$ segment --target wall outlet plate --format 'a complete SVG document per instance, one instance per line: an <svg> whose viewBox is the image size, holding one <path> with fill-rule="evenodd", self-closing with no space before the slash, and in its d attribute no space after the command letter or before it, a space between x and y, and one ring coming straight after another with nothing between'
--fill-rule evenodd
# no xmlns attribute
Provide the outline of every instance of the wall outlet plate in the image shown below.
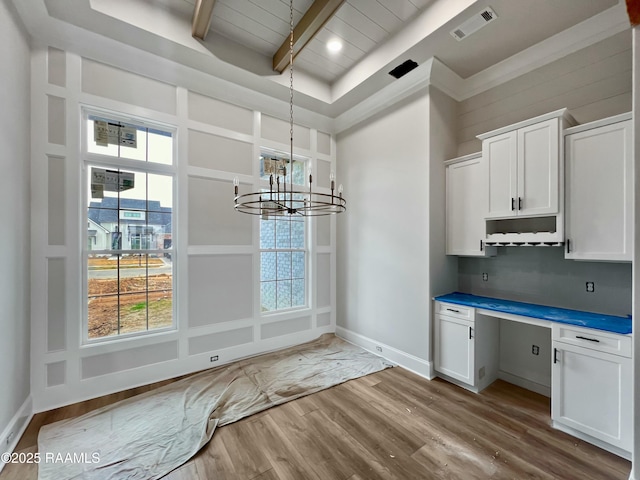
<svg viewBox="0 0 640 480"><path fill-rule="evenodd" d="M219 360L219 356L217 355L215 355L210 357L210 362L217 362Z"/></svg>
<svg viewBox="0 0 640 480"><path fill-rule="evenodd" d="M588 292L590 293L595 291L595 284L593 281L590 281L586 282L586 292Z"/></svg>
<svg viewBox="0 0 640 480"><path fill-rule="evenodd" d="M482 280L484 281L488 281L488 273L482 273Z"/></svg>

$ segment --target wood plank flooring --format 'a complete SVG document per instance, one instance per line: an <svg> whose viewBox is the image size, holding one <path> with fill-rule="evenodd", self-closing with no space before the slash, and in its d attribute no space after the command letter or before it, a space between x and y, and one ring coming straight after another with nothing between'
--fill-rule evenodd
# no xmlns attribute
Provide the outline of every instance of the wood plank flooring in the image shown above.
<svg viewBox="0 0 640 480"><path fill-rule="evenodd" d="M163 478L170 480L431 480L541 479L628 480L631 468L630 462L550 427L550 399L498 380L478 396L439 379L429 381L400 368L391 368L320 392L265 411L216 430L211 442L186 464ZM163 382L36 415L23 436L16 451L37 452L37 433L42 425L78 415L166 383ZM37 466L9 464L0 475L0 480L37 480Z"/></svg>

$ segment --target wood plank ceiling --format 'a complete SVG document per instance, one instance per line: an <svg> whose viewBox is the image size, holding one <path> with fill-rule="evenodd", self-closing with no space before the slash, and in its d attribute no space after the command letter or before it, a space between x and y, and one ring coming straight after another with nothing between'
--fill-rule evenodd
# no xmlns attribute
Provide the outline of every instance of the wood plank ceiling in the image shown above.
<svg viewBox="0 0 640 480"><path fill-rule="evenodd" d="M346 0L324 26L295 59L296 67L307 71L314 76L330 83L350 69L353 65L399 30L403 24L431 3L433 0ZM285 0L216 0L210 25L210 29L263 55L271 57L287 39L289 31L289 2ZM314 0L294 0L294 22L296 26ZM326 43L333 39L340 39L344 48L337 54L333 54L327 50ZM198 0L182 0L195 5Z"/></svg>

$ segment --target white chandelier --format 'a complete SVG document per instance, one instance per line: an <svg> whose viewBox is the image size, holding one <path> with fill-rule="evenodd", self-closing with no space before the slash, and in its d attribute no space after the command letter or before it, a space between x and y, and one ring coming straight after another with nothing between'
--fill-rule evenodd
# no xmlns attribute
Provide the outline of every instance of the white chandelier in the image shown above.
<svg viewBox="0 0 640 480"><path fill-rule="evenodd" d="M239 194L239 178L234 178L234 202L236 211L249 214L267 216L320 216L341 213L346 210L346 202L342 195L344 191L341 184L335 192L335 178L333 172L330 177L330 194L317 192L312 190L312 175L310 169L308 175L308 189L295 189L293 183L293 126L293 76L294 36L293 0L290 0L290 39L289 43L290 71L290 156L288 160L289 168L289 183L287 187L287 160L265 159L271 162L269 181L269 190Z"/></svg>

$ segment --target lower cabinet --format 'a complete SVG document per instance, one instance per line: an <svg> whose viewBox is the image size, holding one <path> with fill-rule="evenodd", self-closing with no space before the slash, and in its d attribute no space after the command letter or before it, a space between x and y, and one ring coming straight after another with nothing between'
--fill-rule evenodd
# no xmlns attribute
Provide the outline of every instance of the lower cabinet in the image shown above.
<svg viewBox="0 0 640 480"><path fill-rule="evenodd" d="M596 440L596 444L628 458L632 449L632 374L631 340L629 336L612 334L595 330L554 325L552 329L553 349L552 389L552 419L554 426L570 433L580 432Z"/></svg>
<svg viewBox="0 0 640 480"><path fill-rule="evenodd" d="M435 370L447 376L469 385L474 386L474 367L475 343L473 337L473 330L474 322L444 315L436 314L435 319Z"/></svg>
<svg viewBox="0 0 640 480"><path fill-rule="evenodd" d="M475 314L475 309L441 302L435 302L434 351L434 368L440 376L477 393L497 379L499 356L499 326L498 319Z"/></svg>

